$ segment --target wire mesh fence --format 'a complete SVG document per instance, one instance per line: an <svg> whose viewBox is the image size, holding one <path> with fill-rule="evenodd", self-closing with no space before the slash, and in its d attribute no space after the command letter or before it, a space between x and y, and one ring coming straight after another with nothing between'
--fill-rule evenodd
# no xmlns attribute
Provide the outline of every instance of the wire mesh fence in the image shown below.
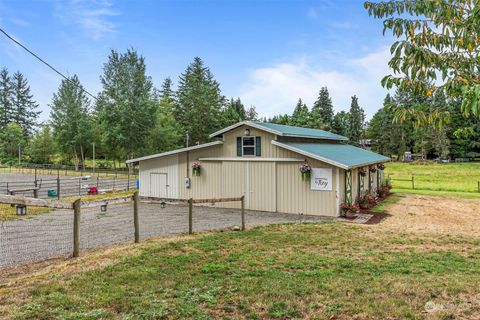
<svg viewBox="0 0 480 320"><path fill-rule="evenodd" d="M129 178L103 177L95 176L69 177L62 177L40 176L22 176L20 177L7 177L12 179L8 181L0 181L0 194L22 195L28 197L36 197L45 199L50 198L55 198L79 196L87 195L92 192L92 187L95 187L95 192L102 193L128 190L137 189L136 175Z"/></svg>
<svg viewBox="0 0 480 320"><path fill-rule="evenodd" d="M22 163L19 165L0 165L0 173L38 174L41 175L70 176L82 176L87 174L106 177L107 176L112 176L125 177L128 175L138 175L138 168L136 167L124 168L126 167L119 168L115 168L100 166L94 167L92 166L88 167L53 164L36 164Z"/></svg>
<svg viewBox="0 0 480 320"><path fill-rule="evenodd" d="M179 202L147 201L139 201L136 192L136 208L132 197L126 197L80 203L78 199L78 207L73 203L65 203L11 196L0 196L0 221L0 234L0 269L62 256L76 256L85 250L104 247L109 245L143 240L154 237L208 231L222 230L230 228L241 230L245 220L251 225L265 225L273 223L298 222L316 222L330 220L323 217L308 216L270 212L245 211L241 209L220 208L211 206L212 201L206 205L194 206L195 201L199 204L206 204L206 200L184 200ZM43 207L27 206L26 216L17 216L17 207L25 203L42 204ZM63 209L52 208L47 206L56 206ZM74 221L77 216L78 224ZM134 223L136 216L138 223Z"/></svg>

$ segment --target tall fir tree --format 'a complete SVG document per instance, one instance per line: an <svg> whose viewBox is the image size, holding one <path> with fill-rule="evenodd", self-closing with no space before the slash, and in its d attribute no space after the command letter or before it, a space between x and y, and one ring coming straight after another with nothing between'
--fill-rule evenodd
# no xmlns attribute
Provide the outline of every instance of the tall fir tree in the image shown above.
<svg viewBox="0 0 480 320"><path fill-rule="evenodd" d="M229 126L235 123L246 120L246 112L243 104L240 99L240 98L235 99L231 98L227 103L223 111L223 116L224 122L223 126Z"/></svg>
<svg viewBox="0 0 480 320"><path fill-rule="evenodd" d="M349 115L349 113L344 111L339 111L341 112L336 113L333 119L331 131L334 133L344 136L348 136Z"/></svg>
<svg viewBox="0 0 480 320"><path fill-rule="evenodd" d="M349 138L351 144L359 146L360 142L364 135L365 114L363 109L359 106L358 102L358 98L354 95L352 98L351 106L349 112L348 138Z"/></svg>
<svg viewBox="0 0 480 320"><path fill-rule="evenodd" d="M102 130L103 143L109 147L108 153L112 158L119 159L132 158L145 152L149 146L149 142L146 138L155 124L157 105L154 98L152 80L146 73L145 59L133 49L129 49L124 53L120 53L112 49L107 62L104 65L101 81L103 88L96 104L96 115Z"/></svg>
<svg viewBox="0 0 480 320"><path fill-rule="evenodd" d="M92 126L90 106L90 102L82 88L83 88L77 76L75 74L72 78L62 80L57 93L54 93L51 105L51 124L53 131L53 137L60 151L65 159L74 161L75 165L83 164L87 151L90 146L92 135Z"/></svg>
<svg viewBox="0 0 480 320"><path fill-rule="evenodd" d="M292 115L290 119L290 120L289 124L293 126L306 127L310 126L309 125L309 111L307 105L303 103L302 99L299 99Z"/></svg>
<svg viewBox="0 0 480 320"><path fill-rule="evenodd" d="M36 126L38 117L40 112L36 111L38 104L34 101L28 81L20 72L13 73L12 82L12 97L13 119L23 130L25 135L30 136L33 132L34 127Z"/></svg>
<svg viewBox="0 0 480 320"><path fill-rule="evenodd" d="M246 120L254 121L258 121L258 114L254 105L251 105L246 111Z"/></svg>
<svg viewBox="0 0 480 320"><path fill-rule="evenodd" d="M12 103L13 95L12 83L7 69L3 68L0 72L0 129L5 127L6 125L14 120L14 115Z"/></svg>
<svg viewBox="0 0 480 320"><path fill-rule="evenodd" d="M194 60L180 77L176 97L176 103L174 111L175 117L182 127L184 133L188 132L190 139L189 141L194 144L199 143L203 143L207 141L210 133L214 132L222 127L222 122L221 111L225 103L225 99L220 90L219 84L215 79L209 68L205 66L201 58L195 56Z"/></svg>
<svg viewBox="0 0 480 320"><path fill-rule="evenodd" d="M157 98L158 104L156 112L156 121L155 126L151 131L150 135L151 147L151 152L157 153L175 149L181 146L182 138L180 126L176 120L173 111L175 104L175 94L172 88L172 82L170 78L166 78L163 83Z"/></svg>
<svg viewBox="0 0 480 320"><path fill-rule="evenodd" d="M317 99L314 103L312 107L311 114L311 126L318 129L331 130L333 125L334 114L332 102L328 91L327 87L322 87L320 91L319 90L319 95Z"/></svg>

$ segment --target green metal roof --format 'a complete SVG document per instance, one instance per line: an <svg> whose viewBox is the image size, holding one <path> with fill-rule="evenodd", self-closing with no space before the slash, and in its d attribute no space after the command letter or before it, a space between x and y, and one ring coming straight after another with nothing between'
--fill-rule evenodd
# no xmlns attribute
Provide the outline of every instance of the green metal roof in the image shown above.
<svg viewBox="0 0 480 320"><path fill-rule="evenodd" d="M304 143L284 142L272 141L272 144L324 162L346 169L350 169L367 165L389 161L391 159L384 156L367 150L346 144L322 143Z"/></svg>
<svg viewBox="0 0 480 320"><path fill-rule="evenodd" d="M296 137L304 138L323 139L339 141L346 141L349 139L346 137L322 130L309 128L297 127L292 126L261 122L257 121L242 121L220 130L211 134L210 138L218 137L222 135L227 132L237 128L243 125L249 126L255 128L269 132L279 136Z"/></svg>
<svg viewBox="0 0 480 320"><path fill-rule="evenodd" d="M279 132L284 136L300 137L317 138L321 139L342 140L348 140L348 138L343 136L326 131L317 129L308 128L277 124L271 123L259 122L255 121L254 123L259 126L272 130Z"/></svg>

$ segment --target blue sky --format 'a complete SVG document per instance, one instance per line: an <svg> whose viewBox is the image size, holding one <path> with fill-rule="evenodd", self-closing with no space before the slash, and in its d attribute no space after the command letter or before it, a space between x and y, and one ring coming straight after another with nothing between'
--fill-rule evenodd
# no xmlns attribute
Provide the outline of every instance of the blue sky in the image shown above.
<svg viewBox="0 0 480 320"><path fill-rule="evenodd" d="M348 109L352 95L356 94L369 119L381 105L386 92L380 85L381 77L389 73L388 64L390 38L382 37L382 22L369 17L360 0L276 1L233 0L201 1L150 1L72 0L54 1L0 0L0 26L61 71L71 75L77 74L87 90L96 94L101 88L99 77L111 48L123 51L132 46L146 57L148 72L158 88L165 77L170 77L175 81L195 56L200 56L220 83L223 94L228 97L240 97L247 106L254 104L261 116L272 116L279 113L291 113L300 96L310 107L322 86L328 86L336 111ZM48 105L60 82L60 77L4 38L0 36L0 67L6 66L11 72L19 70L26 75L42 111L42 120L47 119L50 111Z"/></svg>

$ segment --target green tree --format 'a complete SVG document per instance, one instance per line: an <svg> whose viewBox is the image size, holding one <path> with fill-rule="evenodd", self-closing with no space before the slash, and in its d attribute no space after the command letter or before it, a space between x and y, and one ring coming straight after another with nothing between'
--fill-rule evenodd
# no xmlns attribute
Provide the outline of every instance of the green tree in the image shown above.
<svg viewBox="0 0 480 320"><path fill-rule="evenodd" d="M309 125L309 111L307 105L303 103L302 99L299 99L292 115L290 118L290 120L289 124L293 126L306 127L310 126Z"/></svg>
<svg viewBox="0 0 480 320"><path fill-rule="evenodd" d="M75 165L83 164L86 152L91 145L92 133L92 123L91 118L90 103L77 76L75 75L67 80L62 80L57 93L54 94L51 105L51 123L53 131L53 137L60 151L67 160L74 160Z"/></svg>
<svg viewBox="0 0 480 320"><path fill-rule="evenodd" d="M354 95L352 98L351 106L349 112L349 119L347 132L348 134L348 138L350 139L350 143L354 145L360 145L360 141L364 136L365 114L363 109L359 106L358 102L358 98Z"/></svg>
<svg viewBox="0 0 480 320"><path fill-rule="evenodd" d="M479 17L480 9L480 2L469 0L400 0L396 1L366 2L364 5L370 15L384 20L384 33L389 29L398 40L393 43L390 50L392 55L389 65L395 74L386 76L382 81L383 85L388 88L395 86L402 90L411 89L418 95L430 97L435 91L444 90L449 97L463 96L462 111L467 115L471 113L480 118L480 55L480 21ZM396 111L396 118L403 120L408 117L413 118L421 124L432 124L438 127L447 122L451 114L445 109L424 110L417 108L407 108L399 106ZM442 81L436 81L439 74Z"/></svg>
<svg viewBox="0 0 480 320"><path fill-rule="evenodd" d="M223 114L224 122L223 126L229 126L238 122L246 120L246 112L243 104L240 99L240 98L235 99L235 101L232 97L227 103L223 111Z"/></svg>
<svg viewBox="0 0 480 320"><path fill-rule="evenodd" d="M254 121L258 121L258 114L256 110L255 106L251 105L246 112L246 120Z"/></svg>
<svg viewBox="0 0 480 320"><path fill-rule="evenodd" d="M151 138L150 137L152 152L162 152L171 150L181 146L182 144L182 132L180 126L174 117L173 110L175 106L175 94L172 88L172 82L170 78L166 78L162 84L162 88L159 93L158 102L158 106L156 112L156 123L154 129L150 132Z"/></svg>
<svg viewBox="0 0 480 320"><path fill-rule="evenodd" d="M7 69L3 68L0 72L0 129L4 127L9 123L13 121L13 115L14 115L12 103L12 98L13 94L11 78L10 77Z"/></svg>
<svg viewBox="0 0 480 320"><path fill-rule="evenodd" d="M188 132L190 139L193 143L203 143L207 141L209 134L221 128L223 124L222 122L221 111L225 103L225 99L220 90L219 84L215 79L209 68L205 66L201 58L195 56L194 60L180 77L177 93L176 105L174 111L175 117L180 124L184 132Z"/></svg>
<svg viewBox="0 0 480 320"><path fill-rule="evenodd" d="M320 91L317 99L314 103L312 107L311 114L311 127L315 128L327 130L331 130L333 122L334 114L332 102L328 91L327 87L322 87Z"/></svg>
<svg viewBox="0 0 480 320"><path fill-rule="evenodd" d="M29 142L27 151L31 161L35 163L46 164L51 163L52 158L55 152L55 145L53 136L50 127L47 125L43 125L41 129L35 133Z"/></svg>
<svg viewBox="0 0 480 320"><path fill-rule="evenodd" d="M33 130L37 123L36 122L40 112L36 111L38 104L34 100L27 80L20 71L13 74L12 81L12 99L13 119L23 130L28 137L32 134Z"/></svg>
<svg viewBox="0 0 480 320"><path fill-rule="evenodd" d="M10 163L14 162L18 159L19 155L19 148L22 154L27 141L22 128L17 124L13 122L9 122L4 128L0 130L0 155L4 162Z"/></svg>
<svg viewBox="0 0 480 320"><path fill-rule="evenodd" d="M112 50L107 61L104 65L101 80L103 88L96 104L96 116L102 130L103 143L108 147L108 154L116 159L132 158L145 152L149 145L148 137L155 124L157 107L153 94L153 85L151 79L146 73L145 58L132 49L128 49L126 53L122 53Z"/></svg>
<svg viewBox="0 0 480 320"><path fill-rule="evenodd" d="M336 113L333 119L331 131L334 133L344 136L348 136L349 115L349 113L344 111L339 111L341 112Z"/></svg>

